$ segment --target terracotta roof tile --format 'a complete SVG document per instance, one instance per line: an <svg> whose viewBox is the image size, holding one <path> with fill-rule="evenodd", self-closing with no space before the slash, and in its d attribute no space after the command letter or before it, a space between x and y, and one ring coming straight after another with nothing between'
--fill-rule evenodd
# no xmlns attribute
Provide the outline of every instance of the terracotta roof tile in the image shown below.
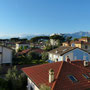
<svg viewBox="0 0 90 90"><path fill-rule="evenodd" d="M24 68L22 69L25 74L39 87L40 84L44 84L44 83L52 88L52 90L85 90L86 88L90 88L90 82L89 78L88 80L82 76L83 72L84 74L88 74L89 71L90 73L90 69L86 67L83 66L83 61L78 61L69 63L64 61L62 61L60 62L52 63L40 65L35 66L31 67ZM54 70L55 76L55 81L51 83L49 83L48 78L49 78L49 74L48 73L51 68ZM68 78L68 75L72 75L76 77L75 78L79 81L78 82L74 83Z"/></svg>

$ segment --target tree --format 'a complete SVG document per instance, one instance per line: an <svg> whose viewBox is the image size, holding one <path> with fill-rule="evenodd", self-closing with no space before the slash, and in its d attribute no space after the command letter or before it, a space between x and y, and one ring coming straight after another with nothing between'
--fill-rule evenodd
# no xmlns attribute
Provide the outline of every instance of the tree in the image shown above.
<svg viewBox="0 0 90 90"><path fill-rule="evenodd" d="M70 37L66 37L66 40L69 44L72 39L72 36L68 36Z"/></svg>
<svg viewBox="0 0 90 90"><path fill-rule="evenodd" d="M76 41L80 40L77 38L72 39L75 41Z"/></svg>
<svg viewBox="0 0 90 90"><path fill-rule="evenodd" d="M52 41L53 38L53 41L56 46L58 46L62 44L65 40L65 39L64 35L53 35L49 37ZM57 44L55 44L55 43L56 43Z"/></svg>
<svg viewBox="0 0 90 90"><path fill-rule="evenodd" d="M28 60L31 61L36 59L39 60L40 59L40 55L38 53L34 52L29 52L27 56Z"/></svg>
<svg viewBox="0 0 90 90"><path fill-rule="evenodd" d="M52 89L48 86L44 84L41 84L40 86L40 90L50 90Z"/></svg>
<svg viewBox="0 0 90 90"><path fill-rule="evenodd" d="M17 68L16 67L15 65L12 69L8 69L6 76L6 79L8 83L8 86L9 90L18 90L22 88L23 87L23 83L24 83L26 83L22 81L25 81L22 79L25 79L24 75L22 73L18 72ZM26 85L27 84L25 84L25 85Z"/></svg>
<svg viewBox="0 0 90 90"><path fill-rule="evenodd" d="M42 55L42 60L44 60L44 61L48 59L48 53L47 52L43 52Z"/></svg>
<svg viewBox="0 0 90 90"><path fill-rule="evenodd" d="M9 90L7 81L5 79L1 78L0 79L0 90Z"/></svg>
<svg viewBox="0 0 90 90"><path fill-rule="evenodd" d="M40 40L49 40L49 36L37 36L30 39L31 44L32 43L38 42Z"/></svg>
<svg viewBox="0 0 90 90"><path fill-rule="evenodd" d="M64 35L55 35L51 36L48 38L56 40L60 40L60 42L64 42L65 40L65 39Z"/></svg>
<svg viewBox="0 0 90 90"><path fill-rule="evenodd" d="M2 66L0 64L0 74L2 71Z"/></svg>
<svg viewBox="0 0 90 90"><path fill-rule="evenodd" d="M28 49L28 46L24 46L24 50Z"/></svg>
<svg viewBox="0 0 90 90"><path fill-rule="evenodd" d="M52 46L50 45L46 45L45 48L46 51L48 51L52 50Z"/></svg>
<svg viewBox="0 0 90 90"><path fill-rule="evenodd" d="M25 49L22 47L24 46L20 46L18 50L19 52Z"/></svg>
<svg viewBox="0 0 90 90"><path fill-rule="evenodd" d="M15 41L20 41L20 39L18 38L11 38L10 41L17 42Z"/></svg>

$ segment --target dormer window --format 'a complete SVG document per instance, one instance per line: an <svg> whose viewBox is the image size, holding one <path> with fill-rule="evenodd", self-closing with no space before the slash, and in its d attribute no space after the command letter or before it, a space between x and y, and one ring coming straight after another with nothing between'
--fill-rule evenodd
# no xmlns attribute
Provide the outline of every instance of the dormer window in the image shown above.
<svg viewBox="0 0 90 90"><path fill-rule="evenodd" d="M87 75L86 74L82 74L86 79L90 79L90 77Z"/></svg>
<svg viewBox="0 0 90 90"><path fill-rule="evenodd" d="M73 75L68 75L68 78L74 83L78 81Z"/></svg>

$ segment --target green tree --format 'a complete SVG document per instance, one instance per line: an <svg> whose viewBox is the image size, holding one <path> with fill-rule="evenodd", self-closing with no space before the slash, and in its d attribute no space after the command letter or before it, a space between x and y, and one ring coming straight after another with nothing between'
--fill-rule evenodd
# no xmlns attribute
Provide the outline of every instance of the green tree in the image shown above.
<svg viewBox="0 0 90 90"><path fill-rule="evenodd" d="M52 46L50 45L46 45L44 49L47 51L48 51L52 50Z"/></svg>
<svg viewBox="0 0 90 90"><path fill-rule="evenodd" d="M28 49L28 46L24 46L24 50Z"/></svg>
<svg viewBox="0 0 90 90"><path fill-rule="evenodd" d="M32 43L38 42L40 40L49 40L49 36L37 36L30 39L31 44Z"/></svg>
<svg viewBox="0 0 90 90"><path fill-rule="evenodd" d="M35 52L29 52L27 56L27 58L31 61L37 59L37 60L40 59L40 55Z"/></svg>
<svg viewBox="0 0 90 90"><path fill-rule="evenodd" d="M19 72L18 71L15 65L12 69L8 69L6 76L6 79L8 83L8 86L9 90L18 90L22 88L23 86L23 82L24 84L23 79L25 79L23 75ZM26 84L25 83L25 85L26 85Z"/></svg>
<svg viewBox="0 0 90 90"><path fill-rule="evenodd" d="M0 64L0 74L2 71L2 66Z"/></svg>
<svg viewBox="0 0 90 90"><path fill-rule="evenodd" d="M44 61L48 59L48 53L47 52L43 52L42 55L42 60L44 60Z"/></svg>
<svg viewBox="0 0 90 90"><path fill-rule="evenodd" d="M0 79L0 90L9 90L8 85L8 83L5 79L1 78Z"/></svg>
<svg viewBox="0 0 90 90"><path fill-rule="evenodd" d="M17 50L20 51L24 50L23 46L19 46L21 47Z"/></svg>
<svg viewBox="0 0 90 90"><path fill-rule="evenodd" d="M66 37L66 40L69 44L72 39L72 36L68 36L70 37Z"/></svg>
<svg viewBox="0 0 90 90"><path fill-rule="evenodd" d="M75 41L76 41L80 40L77 38L72 39Z"/></svg>
<svg viewBox="0 0 90 90"><path fill-rule="evenodd" d="M59 42L64 42L65 40L65 39L64 35L53 35L49 37L50 39L59 40L61 41Z"/></svg>
<svg viewBox="0 0 90 90"><path fill-rule="evenodd" d="M10 41L16 42L21 40L18 38L11 38Z"/></svg>

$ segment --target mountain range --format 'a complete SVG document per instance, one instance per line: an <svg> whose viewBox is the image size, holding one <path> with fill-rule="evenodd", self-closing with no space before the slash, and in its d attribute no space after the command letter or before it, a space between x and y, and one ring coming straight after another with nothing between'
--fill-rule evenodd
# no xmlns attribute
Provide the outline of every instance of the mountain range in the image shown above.
<svg viewBox="0 0 90 90"><path fill-rule="evenodd" d="M64 33L65 36L72 36L72 38L81 38L82 36L86 36L90 37L90 32L86 32L80 31L81 32L69 33ZM23 38L28 38L29 39L36 36L44 36L46 35L44 34L41 34L37 35L28 35ZM47 35L45 36L50 36L51 35Z"/></svg>
<svg viewBox="0 0 90 90"><path fill-rule="evenodd" d="M24 38L31 39L32 37L39 36L50 36L50 34L21 34L17 35L0 35L0 38L3 39L7 39L15 37ZM79 38L83 36L86 36L90 37L90 32L86 32L80 31L79 32L71 33L62 33L66 36L72 36L72 38Z"/></svg>
<svg viewBox="0 0 90 90"><path fill-rule="evenodd" d="M64 35L71 36L73 37L71 38L81 38L82 36L86 36L90 37L90 32L85 32L81 31L79 32L71 33L67 33Z"/></svg>

